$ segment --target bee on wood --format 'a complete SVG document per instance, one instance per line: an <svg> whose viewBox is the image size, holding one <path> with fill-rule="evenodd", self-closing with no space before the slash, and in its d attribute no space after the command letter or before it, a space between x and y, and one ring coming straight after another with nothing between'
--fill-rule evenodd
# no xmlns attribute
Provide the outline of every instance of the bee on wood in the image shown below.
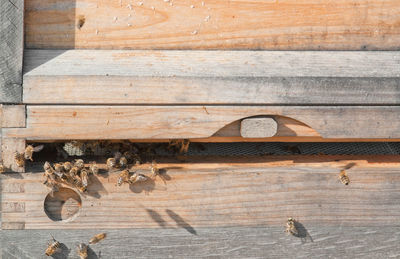
<svg viewBox="0 0 400 259"><path fill-rule="evenodd" d="M74 166L78 167L79 171L80 170L84 168L84 161L81 159L76 159L74 165Z"/></svg>
<svg viewBox="0 0 400 259"><path fill-rule="evenodd" d="M119 166L120 168L124 168L127 167L128 163L128 161L126 157L122 156L119 160Z"/></svg>
<svg viewBox="0 0 400 259"><path fill-rule="evenodd" d="M46 161L44 164L43 168L45 172L44 171L44 175L48 177L53 176L54 178L54 170L50 163Z"/></svg>
<svg viewBox="0 0 400 259"><path fill-rule="evenodd" d="M80 173L80 177L82 182L82 186L87 188L89 180L88 175L88 171L86 169L82 169Z"/></svg>
<svg viewBox="0 0 400 259"><path fill-rule="evenodd" d="M83 26L85 22L85 17L83 15L79 15L78 17L77 28L80 30Z"/></svg>
<svg viewBox="0 0 400 259"><path fill-rule="evenodd" d="M128 183L129 181L129 184L133 184L137 182L143 182L147 181L148 177L146 175L134 173L130 176Z"/></svg>
<svg viewBox="0 0 400 259"><path fill-rule="evenodd" d="M107 165L108 170L111 171L116 168L117 164L117 160L114 158L108 158L106 163Z"/></svg>
<svg viewBox="0 0 400 259"><path fill-rule="evenodd" d="M79 175L77 174L81 171L80 170L78 167L74 166L69 170L69 175L73 177L77 175Z"/></svg>
<svg viewBox="0 0 400 259"><path fill-rule="evenodd" d="M15 152L14 155L14 160L17 166L20 167L24 167L25 163L24 153Z"/></svg>
<svg viewBox="0 0 400 259"><path fill-rule="evenodd" d="M62 178L64 173L64 167L63 165L59 163L55 163L54 166L54 172L58 177Z"/></svg>
<svg viewBox="0 0 400 259"><path fill-rule="evenodd" d="M63 164L64 172L69 172L72 168L72 164L71 163L67 161L68 162L64 162Z"/></svg>
<svg viewBox="0 0 400 259"><path fill-rule="evenodd" d="M32 157L34 152L38 152L42 150L44 146L45 145L41 145L34 147L32 145L28 145L25 149L24 153L24 157L27 161L28 159L32 161L33 161Z"/></svg>
<svg viewBox="0 0 400 259"><path fill-rule="evenodd" d="M94 162L91 162L89 169L92 174L97 175L99 171L99 169L96 163L97 162L92 161Z"/></svg>
<svg viewBox="0 0 400 259"><path fill-rule="evenodd" d="M295 236L298 236L298 231L295 225L296 220L292 218L288 218L286 225L286 233L291 234Z"/></svg>
<svg viewBox="0 0 400 259"><path fill-rule="evenodd" d="M339 173L339 178L341 182L345 185L348 185L350 182L350 180L348 176L347 175L345 170L341 170L340 175Z"/></svg>
<svg viewBox="0 0 400 259"><path fill-rule="evenodd" d="M3 162L0 161L0 174L4 173L6 170L5 166L4 166Z"/></svg>
<svg viewBox="0 0 400 259"><path fill-rule="evenodd" d="M43 184L50 189L50 194L53 198L54 194L54 192L58 192L59 190L59 185L55 180L48 178L43 183Z"/></svg>
<svg viewBox="0 0 400 259"><path fill-rule="evenodd" d="M122 184L123 183L129 181L129 176L130 174L128 170L123 170L119 175L117 182L117 186L121 186Z"/></svg>
<svg viewBox="0 0 400 259"><path fill-rule="evenodd" d="M78 190L83 193L87 191L87 189L82 182L81 178L77 175L73 178L73 183Z"/></svg>
<svg viewBox="0 0 400 259"><path fill-rule="evenodd" d="M106 238L106 233L100 233L96 235L90 239L89 244L95 244Z"/></svg>
<svg viewBox="0 0 400 259"><path fill-rule="evenodd" d="M152 176L153 179L159 175L159 169L155 160L153 160L150 168Z"/></svg>
<svg viewBox="0 0 400 259"><path fill-rule="evenodd" d="M77 250L78 254L81 259L87 259L88 257L88 246L86 244L82 243L81 242L78 246Z"/></svg>
<svg viewBox="0 0 400 259"><path fill-rule="evenodd" d="M55 254L59 249L61 245L58 241L53 238L55 237L52 237L52 241L50 241L48 242L48 246L45 252L45 253L47 256L51 256Z"/></svg>

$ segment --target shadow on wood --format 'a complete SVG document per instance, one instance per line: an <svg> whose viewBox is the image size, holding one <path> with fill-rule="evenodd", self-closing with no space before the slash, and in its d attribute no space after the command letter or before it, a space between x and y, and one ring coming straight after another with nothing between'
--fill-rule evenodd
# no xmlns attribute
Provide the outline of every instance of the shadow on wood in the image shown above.
<svg viewBox="0 0 400 259"><path fill-rule="evenodd" d="M65 244L60 242L60 246L56 253L54 255L50 256L55 259L66 259L68 258L71 251Z"/></svg>
<svg viewBox="0 0 400 259"><path fill-rule="evenodd" d="M179 227L183 228L193 235L197 235L197 234L196 230L181 217L177 214L171 210L167 209L166 211L169 216L175 221L178 226Z"/></svg>
<svg viewBox="0 0 400 259"><path fill-rule="evenodd" d="M164 228L167 226L167 223L158 212L155 211L150 209L146 209L146 210L149 215L153 220L155 222L161 227Z"/></svg>

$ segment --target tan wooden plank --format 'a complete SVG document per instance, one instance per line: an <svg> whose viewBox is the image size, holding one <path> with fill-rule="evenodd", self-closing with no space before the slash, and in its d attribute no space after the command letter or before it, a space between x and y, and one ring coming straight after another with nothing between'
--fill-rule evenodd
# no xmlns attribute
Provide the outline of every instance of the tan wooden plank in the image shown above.
<svg viewBox="0 0 400 259"><path fill-rule="evenodd" d="M317 226L305 223L304 227L312 238L313 242L308 238L304 240L286 235L281 227L270 227L264 226L246 227L195 228L196 236L180 226L176 228L144 229L129 229L107 230L107 239L91 247L89 258L119 258L123 259L136 258L225 258L343 258L394 258L399 256L398 242L399 228L391 226L385 227L379 227ZM3 231L0 235L0 240L3 244L3 258L17 258L22 259L45 258L44 251L51 234L65 246L58 258L77 258L75 249L78 242L87 242L90 237L102 230L81 229L77 230L52 231L46 230L14 230ZM133 249L132 240L136 241Z"/></svg>
<svg viewBox="0 0 400 259"><path fill-rule="evenodd" d="M4 165L7 171L22 172L24 172L24 167L18 167L15 162L14 157L15 152L19 152L20 153L24 152L25 148L25 139L17 138L9 138L2 136L1 145L2 143L1 149L1 153L2 153L1 157ZM6 129L2 129L3 133ZM18 129L23 129L21 128L15 128Z"/></svg>
<svg viewBox="0 0 400 259"><path fill-rule="evenodd" d="M212 1L194 2L186 0L170 2L151 0L145 2L81 0L30 0L25 2L25 40L28 48L59 48L150 49L267 49L279 50L283 49L302 50L306 49L359 50L391 50L399 48L400 36L399 21L400 7L397 0L342 0L333 2L328 0L316 0L254 1L248 0L228 2L224 1Z"/></svg>
<svg viewBox="0 0 400 259"><path fill-rule="evenodd" d="M165 182L159 178L154 181L131 187L126 185L116 187L118 172L91 178L92 184L87 195L81 195L82 202L80 210L75 218L67 222L53 221L48 218L43 209L43 202L49 190L42 185L42 173L25 173L21 179L12 177L2 178L2 186L14 183L24 183L25 194L3 195L2 203L12 203L25 202L24 212L3 212L3 222L18 222L24 218L26 229L96 229L100 226L105 229L128 228L166 228L185 227L190 231L199 227L250 226L272 226L283 227L288 217L295 217L305 225L324 226L392 226L399 223L400 206L397 201L400 195L400 178L399 163L372 164L357 160L349 160L337 162L316 162L315 158L309 162L293 160L291 166L287 158L274 158L278 161L264 161L259 157L256 164L244 159L231 162L214 163L210 162L184 164L178 163L159 163L160 168L166 168ZM351 181L350 185L344 186L337 177L341 169L353 163L356 165L346 171ZM149 174L149 163L136 168L138 172Z"/></svg>
<svg viewBox="0 0 400 259"><path fill-rule="evenodd" d="M267 118L263 117L265 118L251 118L245 119L241 121L240 132L241 136L245 138L264 138L271 137L275 136L277 132L278 126L277 122L272 118Z"/></svg>
<svg viewBox="0 0 400 259"><path fill-rule="evenodd" d="M1 125L3 128L14 127L25 127L25 116L26 118L25 111L25 106L23 105L1 105L0 108L0 113Z"/></svg>
<svg viewBox="0 0 400 259"><path fill-rule="evenodd" d="M400 52L331 52L239 51L141 51L107 50L30 50L25 52L24 103L39 104L219 104L336 104L399 104L400 86Z"/></svg>
<svg viewBox="0 0 400 259"><path fill-rule="evenodd" d="M184 138L206 138L211 136L226 125L247 117L262 115L277 115L292 118L310 127L324 138L400 138L397 122L400 114L400 107L392 106L266 106L99 106L59 106L55 105L45 106L27 105L27 128L13 128L3 129L3 138L24 138L30 140L85 139L161 139ZM292 132L291 136L297 132ZM282 136L278 132L277 136Z"/></svg>

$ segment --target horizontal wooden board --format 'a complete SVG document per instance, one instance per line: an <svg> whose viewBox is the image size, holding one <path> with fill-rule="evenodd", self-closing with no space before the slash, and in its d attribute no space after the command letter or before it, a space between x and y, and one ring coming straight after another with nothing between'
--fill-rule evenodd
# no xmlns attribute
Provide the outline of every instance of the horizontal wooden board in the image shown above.
<svg viewBox="0 0 400 259"><path fill-rule="evenodd" d="M107 238L98 244L90 246L90 258L119 258L123 259L138 258L288 258L388 258L399 257L399 227L392 226L380 227L317 226L306 224L305 226L312 239L302 240L285 234L282 227L268 227L264 226L252 227L196 228L196 236L182 228L106 230ZM3 243L3 259L16 258L22 259L45 258L44 251L51 234L65 246L58 258L78 258L75 250L78 242L87 242L91 236L97 234L100 230L81 229L77 230L50 231L46 230L15 231L11 230L0 232L0 247Z"/></svg>
<svg viewBox="0 0 400 259"><path fill-rule="evenodd" d="M1 106L0 104L0 124L2 128L15 127L25 127L25 121L26 117L25 112L25 106L23 105L6 105L2 104Z"/></svg>
<svg viewBox="0 0 400 259"><path fill-rule="evenodd" d="M184 138L206 138L212 136L222 128L231 123L247 117L262 115L277 115L287 117L299 121L314 130L324 138L400 138L399 125L400 107L394 106L103 106L99 105L91 106L27 105L27 128L3 128L3 137L14 138L24 138L30 140L88 139L161 139ZM296 131L292 130L290 124L279 125L277 136L285 136L280 134L280 128L290 136L297 136ZM294 129L298 128L298 123L295 123Z"/></svg>
<svg viewBox="0 0 400 259"><path fill-rule="evenodd" d="M2 186L23 185L23 193L2 191L2 216L3 226L12 223L23 223L25 229L96 229L100 226L107 229L120 228L173 228L180 227L195 235L197 227L248 226L275 226L283 228L288 217L296 217L303 225L328 226L391 226L399 224L400 206L397 201L400 197L400 173L398 163L373 164L358 160L348 160L337 162L315 162L315 158L308 163L284 157L275 157L276 161L260 158L256 158L257 162L247 159L219 162L204 161L200 163L159 163L159 168L164 169L163 176L143 184L116 186L118 171L90 178L91 184L86 195L81 195L81 207L76 217L68 221L51 221L44 211L43 205L48 190L43 184L42 172L3 176L1 182ZM351 182L347 187L338 180L339 171L345 167ZM150 174L150 164L145 164L132 169L140 173ZM105 168L105 164L100 164L100 168Z"/></svg>
<svg viewBox="0 0 400 259"><path fill-rule="evenodd" d="M153 0L139 1L55 0L27 0L25 6L25 39L27 48L50 48L159 49L225 49L318 50L322 49L343 50L391 50L400 48L400 29L399 25L400 6L397 0L342 0L338 1L322 0L295 0L275 1L271 0L261 1L248 0L236 1L191 1L187 0L173 1L163 1Z"/></svg>
<svg viewBox="0 0 400 259"><path fill-rule="evenodd" d="M25 65L23 101L29 104L202 104L325 104L400 104L400 52L330 52L240 51L133 51L111 50L27 50L25 54Z"/></svg>

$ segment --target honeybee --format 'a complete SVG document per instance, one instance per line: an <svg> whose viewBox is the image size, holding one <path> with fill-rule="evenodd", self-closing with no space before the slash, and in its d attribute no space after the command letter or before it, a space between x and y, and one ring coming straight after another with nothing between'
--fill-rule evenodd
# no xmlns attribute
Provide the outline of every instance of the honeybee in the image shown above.
<svg viewBox="0 0 400 259"><path fill-rule="evenodd" d="M111 170L116 168L117 162L118 161L114 158L108 158L106 163L107 165L108 170L111 171Z"/></svg>
<svg viewBox="0 0 400 259"><path fill-rule="evenodd" d="M124 157L126 158L128 163L133 163L134 155L129 151L127 151L123 153L123 157Z"/></svg>
<svg viewBox="0 0 400 259"><path fill-rule="evenodd" d="M298 236L298 231L295 225L296 220L292 218L288 218L286 225L286 233L291 234L295 236Z"/></svg>
<svg viewBox="0 0 400 259"><path fill-rule="evenodd" d="M38 152L42 150L44 146L45 145L41 145L34 147L32 145L28 145L25 149L24 153L24 157L27 161L28 159L32 161L33 161L32 156L33 156L33 152Z"/></svg>
<svg viewBox="0 0 400 259"><path fill-rule="evenodd" d="M155 160L153 160L150 168L152 174L152 178L155 178L158 174L159 176L159 167L158 169L157 164Z"/></svg>
<svg viewBox="0 0 400 259"><path fill-rule="evenodd" d="M54 166L54 173L61 178L63 177L64 170L64 166L63 165L59 163L55 163Z"/></svg>
<svg viewBox="0 0 400 259"><path fill-rule="evenodd" d="M100 233L96 235L90 239L89 244L95 244L106 238L106 233Z"/></svg>
<svg viewBox="0 0 400 259"><path fill-rule="evenodd" d="M345 170L341 170L340 175L339 173L339 178L341 182L345 185L348 185L350 182L350 180L348 176L347 175Z"/></svg>
<svg viewBox="0 0 400 259"><path fill-rule="evenodd" d="M44 175L48 177L53 176L54 178L54 170L50 164L50 163L46 161L44 164L43 168L45 172L44 171Z"/></svg>
<svg viewBox="0 0 400 259"><path fill-rule="evenodd" d="M77 250L78 254L81 259L87 259L88 255L88 250L87 252L88 248L87 245L83 243L80 243Z"/></svg>
<svg viewBox="0 0 400 259"><path fill-rule="evenodd" d="M4 173L6 169L3 163L4 162L0 162L0 174Z"/></svg>
<svg viewBox="0 0 400 259"><path fill-rule="evenodd" d="M119 160L122 156L121 152L118 151L114 153L114 158L117 160Z"/></svg>
<svg viewBox="0 0 400 259"><path fill-rule="evenodd" d="M63 167L65 172L69 172L72 168L72 164L71 163L67 161L68 162L64 162L63 164Z"/></svg>
<svg viewBox="0 0 400 259"><path fill-rule="evenodd" d="M134 173L130 176L128 183L129 181L129 184L133 184L137 182L142 182L147 181L148 177L146 175Z"/></svg>
<svg viewBox="0 0 400 259"><path fill-rule="evenodd" d="M83 15L79 15L78 17L77 28L80 30L83 26L85 22L85 17Z"/></svg>
<svg viewBox="0 0 400 259"><path fill-rule="evenodd" d="M80 169L78 167L74 166L69 170L69 175L74 177L75 176L79 173Z"/></svg>
<svg viewBox="0 0 400 259"><path fill-rule="evenodd" d="M91 162L89 169L92 174L97 175L99 171L99 169L96 163L97 162L92 161L94 162Z"/></svg>
<svg viewBox="0 0 400 259"><path fill-rule="evenodd" d="M84 192L86 192L87 188L86 190L86 185L85 187L81 179L77 174L73 179L73 183L78 190L83 193Z"/></svg>
<svg viewBox="0 0 400 259"><path fill-rule="evenodd" d="M14 154L14 160L17 166L20 167L24 167L25 163L24 153L20 153L16 152Z"/></svg>
<svg viewBox="0 0 400 259"><path fill-rule="evenodd" d="M53 179L47 178L43 184L50 189L50 195L53 196L54 194L54 192L58 192L59 190L59 184L55 181Z"/></svg>
<svg viewBox="0 0 400 259"><path fill-rule="evenodd" d="M82 183L83 186L86 187L88 186L89 179L88 178L88 171L86 169L82 169L80 173L80 176Z"/></svg>
<svg viewBox="0 0 400 259"><path fill-rule="evenodd" d="M190 142L188 139L182 139L180 140L170 140L168 147L168 149L173 150L173 149L177 149L179 153L187 153L188 151L189 146Z"/></svg>
<svg viewBox="0 0 400 259"><path fill-rule="evenodd" d="M83 168L84 168L84 161L81 159L76 159L74 165L75 166L80 170Z"/></svg>
<svg viewBox="0 0 400 259"><path fill-rule="evenodd" d="M123 182L125 182L129 181L129 174L130 174L128 170L123 170L119 175L117 182L117 185L120 186L121 186Z"/></svg>
<svg viewBox="0 0 400 259"><path fill-rule="evenodd" d="M119 166L120 168L124 168L128 165L128 161L126 157L122 156L119 160Z"/></svg>
<svg viewBox="0 0 400 259"><path fill-rule="evenodd" d="M45 252L45 253L47 256L51 256L55 254L59 249L61 245L58 241L53 238L55 237L52 237L52 240L48 242L48 246Z"/></svg>

